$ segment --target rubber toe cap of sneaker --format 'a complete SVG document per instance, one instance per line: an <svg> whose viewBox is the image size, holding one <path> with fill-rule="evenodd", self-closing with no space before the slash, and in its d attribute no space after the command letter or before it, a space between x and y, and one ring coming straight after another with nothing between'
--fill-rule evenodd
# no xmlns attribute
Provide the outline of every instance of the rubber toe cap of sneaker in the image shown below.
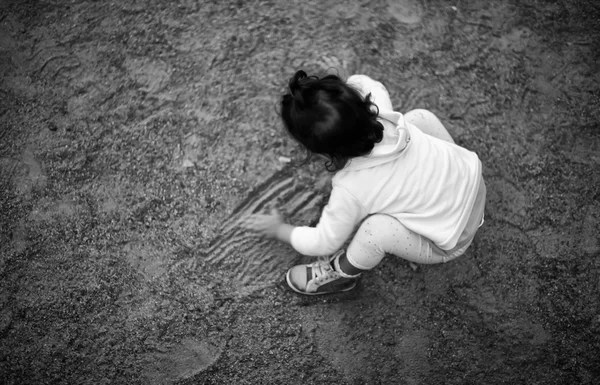
<svg viewBox="0 0 600 385"><path fill-rule="evenodd" d="M305 291L307 284L307 267L304 265L297 265L288 270L287 277L288 283L295 289L301 291Z"/></svg>

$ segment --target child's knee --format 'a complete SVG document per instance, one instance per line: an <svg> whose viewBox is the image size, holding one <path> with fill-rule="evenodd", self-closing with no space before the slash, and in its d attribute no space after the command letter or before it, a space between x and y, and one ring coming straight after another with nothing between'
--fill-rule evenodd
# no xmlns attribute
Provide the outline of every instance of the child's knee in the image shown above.
<svg viewBox="0 0 600 385"><path fill-rule="evenodd" d="M417 126L416 122L426 122L432 119L439 120L431 111L424 109L414 109L409 111L404 114L404 118L411 123Z"/></svg>
<svg viewBox="0 0 600 385"><path fill-rule="evenodd" d="M405 121L412 124L428 135L453 143L455 142L452 137L435 114L428 110L424 109L415 109L404 114Z"/></svg>
<svg viewBox="0 0 600 385"><path fill-rule="evenodd" d="M385 214L374 214L365 219L359 228L359 232L366 234L373 238L377 238L379 236L383 236L386 231L392 227L392 221L397 222L397 219Z"/></svg>

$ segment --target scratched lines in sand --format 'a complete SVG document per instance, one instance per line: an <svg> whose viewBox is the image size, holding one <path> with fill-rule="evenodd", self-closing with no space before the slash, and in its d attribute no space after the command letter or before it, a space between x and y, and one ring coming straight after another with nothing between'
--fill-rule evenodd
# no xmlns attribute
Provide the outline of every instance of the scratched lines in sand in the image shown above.
<svg viewBox="0 0 600 385"><path fill-rule="evenodd" d="M247 198L238 206L220 228L216 237L206 251L206 261L213 266L232 272L236 280L243 285L253 282L269 283L282 279L284 273L298 255L291 247L272 240L262 238L255 233L239 226L239 220L250 214L261 213L267 213L274 207L279 209L287 220L293 223L308 225L317 220L323 203L327 198L324 193L316 188L307 181L303 180L287 170L283 170L276 173L266 181L251 192Z"/></svg>

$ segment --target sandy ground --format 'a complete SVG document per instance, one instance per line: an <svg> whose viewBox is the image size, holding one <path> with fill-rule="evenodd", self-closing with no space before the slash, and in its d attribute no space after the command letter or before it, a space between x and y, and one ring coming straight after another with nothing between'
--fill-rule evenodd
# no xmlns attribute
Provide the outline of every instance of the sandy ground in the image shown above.
<svg viewBox="0 0 600 385"><path fill-rule="evenodd" d="M0 382L6 384L597 384L600 380L600 6L597 2L393 0L355 1L88 1L5 1L0 2ZM363 278L354 292L317 298L297 296L286 287L283 276L287 268L306 259L288 247L254 237L235 226L241 216L278 206L295 224L314 224L327 198L327 176L318 162L302 164L304 153L283 133L276 109L287 79L300 67L311 73L365 73L385 83L399 112L422 106L438 114L458 143L480 154L489 191L485 224L467 254L449 264L414 267L392 256Z"/></svg>

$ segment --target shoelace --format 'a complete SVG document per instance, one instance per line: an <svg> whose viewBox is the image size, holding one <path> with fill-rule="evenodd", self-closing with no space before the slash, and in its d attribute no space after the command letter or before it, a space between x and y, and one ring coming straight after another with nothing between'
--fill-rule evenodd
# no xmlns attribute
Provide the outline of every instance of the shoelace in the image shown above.
<svg viewBox="0 0 600 385"><path fill-rule="evenodd" d="M312 270L312 274L314 278L317 283L329 278L334 277L337 272L331 267L329 257L325 256L319 256L318 261L314 262L311 266Z"/></svg>

